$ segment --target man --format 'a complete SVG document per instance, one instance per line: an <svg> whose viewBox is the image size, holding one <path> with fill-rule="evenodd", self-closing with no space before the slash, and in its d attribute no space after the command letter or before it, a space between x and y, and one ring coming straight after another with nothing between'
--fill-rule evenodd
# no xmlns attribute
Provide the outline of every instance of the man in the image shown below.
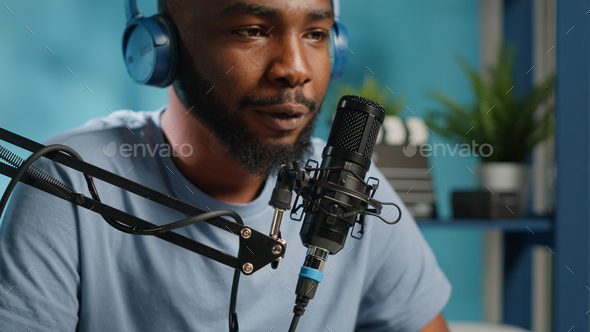
<svg viewBox="0 0 590 332"><path fill-rule="evenodd" d="M147 113L117 112L114 116L93 120L80 128L55 136L48 141L68 145L79 151L86 161L202 208L236 210L248 226L267 234L273 211L267 204L276 178L273 172L283 162L310 157L319 161L324 142L310 138L314 122L327 89L330 73L328 42L333 16L330 0L273 1L251 0L187 1L171 0L160 3L160 10L170 18L179 31L179 73L169 91L169 104L159 111ZM9 291L1 297L0 328L9 331L226 331L232 269L155 238L121 233L107 225L99 216L21 184L12 200L0 233L0 287ZM450 294L450 287L406 208L402 208L403 219L393 227L368 217L367 233L361 241L349 239L341 253L328 258L325 278L299 324L298 331L449 331L440 313ZM282 236L289 244L287 254L277 270L264 269L241 279L237 308L242 331L287 331L295 297L292 293L305 253L298 236L300 225L289 220L283 221ZM104 203L160 225L186 216L98 181L97 187ZM237 251L237 237L200 223L180 229L178 233L229 253ZM81 193L88 194L83 177L79 173L43 160L38 165ZM402 204L381 173L373 166L368 176L380 177L382 185L375 198ZM177 147L172 153L145 154L145 150L165 146ZM127 145L134 150L111 154L106 147Z"/></svg>

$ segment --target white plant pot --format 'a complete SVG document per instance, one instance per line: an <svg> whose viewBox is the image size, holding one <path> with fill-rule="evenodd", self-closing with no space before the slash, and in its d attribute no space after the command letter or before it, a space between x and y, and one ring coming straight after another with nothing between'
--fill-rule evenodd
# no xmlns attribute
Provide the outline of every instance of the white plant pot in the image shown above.
<svg viewBox="0 0 590 332"><path fill-rule="evenodd" d="M531 172L529 167L525 164L512 162L486 162L480 164L476 170L477 182L481 190L491 190L494 194L499 193L516 193L519 201L518 207L518 211L514 211L515 217L521 217L525 215L528 202L529 191L531 179Z"/></svg>

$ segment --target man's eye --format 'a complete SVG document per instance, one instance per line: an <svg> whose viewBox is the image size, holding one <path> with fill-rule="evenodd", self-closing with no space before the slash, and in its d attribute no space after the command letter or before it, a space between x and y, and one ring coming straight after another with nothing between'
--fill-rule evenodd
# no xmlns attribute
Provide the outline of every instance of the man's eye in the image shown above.
<svg viewBox="0 0 590 332"><path fill-rule="evenodd" d="M314 32L310 32L304 35L304 39L305 38L311 39L315 41L320 41L324 40L327 36L327 35L325 32L321 31L312 31Z"/></svg>
<svg viewBox="0 0 590 332"><path fill-rule="evenodd" d="M234 33L244 37L261 37L263 33L261 29L257 28L246 28L248 29L244 29L234 30Z"/></svg>

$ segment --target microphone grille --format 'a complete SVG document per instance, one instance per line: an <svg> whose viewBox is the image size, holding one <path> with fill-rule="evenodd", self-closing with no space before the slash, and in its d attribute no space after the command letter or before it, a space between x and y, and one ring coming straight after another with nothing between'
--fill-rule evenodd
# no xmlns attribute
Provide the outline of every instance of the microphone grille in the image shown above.
<svg viewBox="0 0 590 332"><path fill-rule="evenodd" d="M366 105L371 107L383 113L384 115L385 111L384 108L378 103L370 99L361 96L351 95L346 95L342 97L341 96L340 102L341 102L345 100L347 101L351 101Z"/></svg>
<svg viewBox="0 0 590 332"><path fill-rule="evenodd" d="M371 160L378 133L384 118L384 110L382 106L371 100L363 97L351 95L347 95L342 97L338 105L337 111L328 140L327 145L358 153Z"/></svg>
<svg viewBox="0 0 590 332"><path fill-rule="evenodd" d="M374 121L372 124L367 142L367 145L364 152L364 156L371 160L372 156L376 142L382 123L378 121Z"/></svg>
<svg viewBox="0 0 590 332"><path fill-rule="evenodd" d="M343 109L339 108L334 120L327 144L328 146L332 146L354 152L359 152L360 145L363 131L364 131L364 123L366 123L368 117L367 113L360 112L348 109Z"/></svg>

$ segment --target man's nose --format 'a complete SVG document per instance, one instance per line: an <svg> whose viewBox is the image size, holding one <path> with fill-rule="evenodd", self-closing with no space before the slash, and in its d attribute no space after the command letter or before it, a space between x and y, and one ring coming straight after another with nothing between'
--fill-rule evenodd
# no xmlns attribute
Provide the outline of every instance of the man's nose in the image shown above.
<svg viewBox="0 0 590 332"><path fill-rule="evenodd" d="M273 58L272 63L268 71L268 78L273 83L292 88L304 85L311 81L311 71L305 51L306 46L302 40L293 34L282 38L281 42L277 43Z"/></svg>

